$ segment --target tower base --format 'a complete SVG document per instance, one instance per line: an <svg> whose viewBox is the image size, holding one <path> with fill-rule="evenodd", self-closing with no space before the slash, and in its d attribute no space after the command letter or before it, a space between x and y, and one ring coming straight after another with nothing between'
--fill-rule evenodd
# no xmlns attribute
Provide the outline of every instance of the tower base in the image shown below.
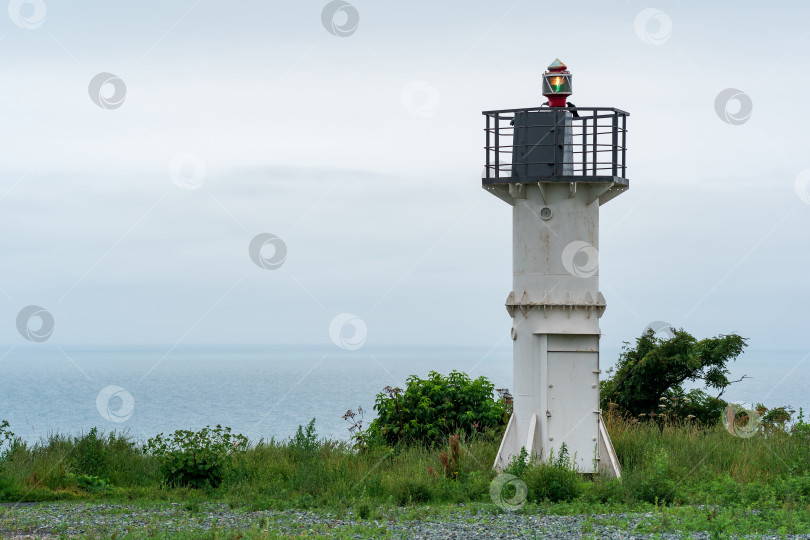
<svg viewBox="0 0 810 540"><path fill-rule="evenodd" d="M564 451L578 472L590 474L601 473L617 477L621 475L620 465L599 409L599 334L589 333L599 329L594 326L597 318L581 309L563 320L566 326L580 329L580 334L546 333L561 309L556 306L547 311L536 308L527 310L525 316L517 308L511 312L515 318L514 337L514 373L513 412L494 463L494 469L503 470L525 450L531 460L553 461Z"/></svg>
<svg viewBox="0 0 810 540"><path fill-rule="evenodd" d="M509 465L513 459L520 455L521 448L525 448L530 459L537 457L544 460L542 449L538 445L539 432L538 428L539 424L536 414L532 416L529 422L529 432L526 441L519 440L517 436L517 421L513 412L508 423L505 433L494 462L493 468L499 472ZM603 419L599 416L598 454L596 472L609 477L621 478L621 468Z"/></svg>

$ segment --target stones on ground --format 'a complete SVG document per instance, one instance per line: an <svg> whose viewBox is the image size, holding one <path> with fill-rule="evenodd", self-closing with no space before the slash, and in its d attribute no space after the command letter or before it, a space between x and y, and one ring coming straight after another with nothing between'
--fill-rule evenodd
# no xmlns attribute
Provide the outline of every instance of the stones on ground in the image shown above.
<svg viewBox="0 0 810 540"><path fill-rule="evenodd" d="M133 505L58 503L20 506L6 505L0 508L0 537L13 539L42 538L52 539L88 534L125 536L130 532L154 530L164 533L178 533L210 530L229 531L268 528L278 534L299 535L303 532L325 534L361 524L388 533L394 538L421 540L468 539L474 540L495 538L506 539L543 538L578 539L583 537L583 527L587 528L586 536L611 540L653 537L632 532L639 523L653 514L624 514L560 516L556 515L530 515L514 513L491 514L481 505L460 505L447 514L432 515L427 511L421 519L407 519L408 509L400 509L399 516L383 515L375 520L362 521L350 512L342 520L329 514L297 510L278 511L270 510L252 512L230 508L225 504L200 503L197 511L189 511L182 503L149 507ZM681 533L663 533L654 537L668 539L682 539ZM693 533L691 538L709 538L709 534ZM611 523L627 523L625 528Z"/></svg>

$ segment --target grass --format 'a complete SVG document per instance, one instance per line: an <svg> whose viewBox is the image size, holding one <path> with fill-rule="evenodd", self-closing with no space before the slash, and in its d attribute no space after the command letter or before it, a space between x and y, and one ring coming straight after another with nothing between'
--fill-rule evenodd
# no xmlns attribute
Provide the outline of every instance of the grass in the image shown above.
<svg viewBox="0 0 810 540"><path fill-rule="evenodd" d="M659 502L698 504L718 504L734 506L796 504L810 504L810 438L803 436L792 436L786 431L773 431L767 436L758 434L750 438L733 437L721 426L706 427L685 423L679 423L660 426L653 423L640 423L630 419L613 417L607 419L608 428L625 473L624 484L637 499L654 502L654 495L660 495Z"/></svg>
<svg viewBox="0 0 810 540"><path fill-rule="evenodd" d="M440 450L414 446L354 451L347 442L318 440L316 444L303 444L299 441L259 441L237 455L228 466L222 483L218 488L196 489L166 485L158 462L125 434L99 434L94 430L77 438L55 434L38 443L28 444L16 439L0 453L0 502L69 500L151 506L180 502L189 514L198 513L203 502L221 502L241 511L308 509L341 517L350 512L371 528L372 520L388 518L419 519L449 511L458 503L479 505L482 512L502 513L490 500L489 487L496 474L490 469L500 440L500 433L484 434L462 441L458 475L446 476L439 457ZM768 530L779 535L810 531L810 439L779 430L745 439L732 436L721 426L705 427L684 423L658 425L610 415L605 419L623 468L623 480L582 477L559 466L532 465L520 473L530 491L521 512L529 514L605 514L621 512L651 512L637 527L637 532L706 531L758 534ZM582 534L590 534L594 525L606 525L596 518L583 527ZM244 531L244 538L269 537L267 532ZM385 530L364 532L385 537ZM619 520L617 527L628 526Z"/></svg>
<svg viewBox="0 0 810 540"><path fill-rule="evenodd" d="M433 502L462 502L481 499L494 475L489 469L498 444L495 439L482 437L466 442L463 462L464 468L460 480L451 480L436 472L442 470L437 451L417 447L383 448L357 454L345 441L320 441L312 447L302 447L290 441L260 441L234 457L219 488L198 490L164 485L158 462L142 451L142 447L121 434L111 433L105 436L93 433L73 438L55 434L35 444L28 444L18 439L0 456L0 502L68 500L107 501L161 501L216 500L254 509L312 508L316 507L343 508L362 502L397 505Z"/></svg>

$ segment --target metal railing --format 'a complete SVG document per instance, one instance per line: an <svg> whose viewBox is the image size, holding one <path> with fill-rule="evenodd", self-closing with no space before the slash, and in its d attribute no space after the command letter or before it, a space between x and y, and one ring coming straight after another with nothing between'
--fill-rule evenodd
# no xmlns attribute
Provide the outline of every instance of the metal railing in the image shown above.
<svg viewBox="0 0 810 540"><path fill-rule="evenodd" d="M483 111L486 118L486 164L482 180L487 183L550 181L614 181L618 178L626 178L626 121L629 113L616 108L596 107L574 107L558 108L537 107L521 109ZM556 115L537 115L541 113L557 112ZM562 114L565 110L572 114Z"/></svg>

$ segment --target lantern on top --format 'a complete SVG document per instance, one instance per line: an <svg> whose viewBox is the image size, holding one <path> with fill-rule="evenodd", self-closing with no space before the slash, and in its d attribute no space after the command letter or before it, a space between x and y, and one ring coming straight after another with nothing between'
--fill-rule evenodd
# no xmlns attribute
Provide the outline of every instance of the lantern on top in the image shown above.
<svg viewBox="0 0 810 540"><path fill-rule="evenodd" d="M548 98L548 105L551 107L566 107L567 98L572 94L571 75L567 70L567 66L558 59L548 66L548 71L543 74L543 82L542 87L544 96Z"/></svg>

